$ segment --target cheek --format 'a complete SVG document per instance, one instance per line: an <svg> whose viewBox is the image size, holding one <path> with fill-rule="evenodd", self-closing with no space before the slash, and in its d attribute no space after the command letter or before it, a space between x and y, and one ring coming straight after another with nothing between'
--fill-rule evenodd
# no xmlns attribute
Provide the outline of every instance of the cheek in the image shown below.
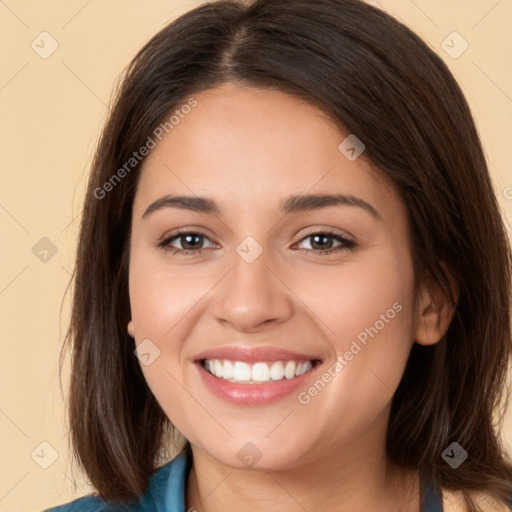
<svg viewBox="0 0 512 512"><path fill-rule="evenodd" d="M326 336L338 354L350 349L351 341L359 338L362 343L378 336L381 343L376 348L382 351L403 350L404 343L408 346L412 328L412 305L414 278L412 262L407 253L391 246L382 247L377 251L369 251L364 255L339 266L325 267L317 271L313 279L310 273L295 281L294 291L315 315Z"/></svg>
<svg viewBox="0 0 512 512"><path fill-rule="evenodd" d="M129 282L130 302L132 318L136 327L137 337L152 337L162 340L171 336L177 328L179 322L187 316L208 290L208 278L202 273L195 271L192 266L170 264L165 257L149 254L147 250L134 253L130 265Z"/></svg>
<svg viewBox="0 0 512 512"><path fill-rule="evenodd" d="M147 250L132 251L129 274L129 286L131 314L135 327L137 345L145 343L150 355L151 363L146 365L143 357L139 357L141 368L147 383L153 394L174 425L192 440L193 434L190 430L190 423L193 419L193 408L190 403L191 397L186 377L188 368L185 358L188 340L194 335L205 294L213 287L218 278L217 274L209 276L204 271L198 272L191 266L171 264L164 258L149 254Z"/></svg>
<svg viewBox="0 0 512 512"><path fill-rule="evenodd" d="M351 268L343 269L336 278L316 281L316 291L308 305L314 311L319 311L325 334L337 355L337 362L328 366L324 381L330 381L324 388L321 382L316 389L305 390L307 395L303 395L303 403L309 401L313 417L317 418L326 410L334 418L344 422L347 427L357 429L357 425L367 424L388 405L400 381L413 343L414 321L413 296L414 276L412 263L407 254L392 249L380 253L378 262L367 261ZM346 415L350 410L350 420Z"/></svg>
<svg viewBox="0 0 512 512"><path fill-rule="evenodd" d="M134 321L137 346L146 348L140 350L139 361L144 377L152 393L175 427L180 431L190 435L188 426L192 420L190 416L190 396L183 387L186 371L182 359L184 340L184 329L190 329L190 320L193 316L193 306L204 292L196 288L193 281L189 277L185 278L183 273L169 271L170 265L166 266L144 259L144 255L135 255L130 264L130 300L132 319ZM149 358L144 358L144 353L150 353Z"/></svg>

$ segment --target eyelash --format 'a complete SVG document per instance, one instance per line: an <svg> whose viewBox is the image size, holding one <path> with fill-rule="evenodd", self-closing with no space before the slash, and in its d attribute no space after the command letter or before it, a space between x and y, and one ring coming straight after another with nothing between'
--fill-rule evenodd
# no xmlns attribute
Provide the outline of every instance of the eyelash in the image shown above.
<svg viewBox="0 0 512 512"><path fill-rule="evenodd" d="M319 251L312 249L300 249L307 253L315 253L315 255L321 255L330 254L347 250L353 251L356 247L356 243L345 238L331 231L313 231L304 236L298 243L315 235L326 235L330 238L333 238L342 243L342 245L328 250ZM156 245L156 247L167 252L169 252L173 255L178 253L182 256L197 254L205 249L201 249L189 250L173 248L169 246L171 242L184 236L189 234L196 235L209 239L207 235L199 231L180 230L171 236L164 239Z"/></svg>

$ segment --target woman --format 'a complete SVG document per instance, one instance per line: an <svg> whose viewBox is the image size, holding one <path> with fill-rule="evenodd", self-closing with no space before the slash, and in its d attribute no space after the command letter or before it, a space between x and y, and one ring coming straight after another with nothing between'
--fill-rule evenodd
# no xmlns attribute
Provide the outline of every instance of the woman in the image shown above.
<svg viewBox="0 0 512 512"><path fill-rule="evenodd" d="M503 396L510 353L510 249L475 125L462 92L444 63L409 29L385 13L357 0L257 0L247 3L233 0L209 3L191 11L161 30L138 54L128 68L96 152L88 188L78 246L72 318L67 337L73 355L69 409L72 449L98 493L55 508L51 512L118 509L183 511L304 510L435 512L449 510L507 510L512 506L512 467L492 423Z"/></svg>

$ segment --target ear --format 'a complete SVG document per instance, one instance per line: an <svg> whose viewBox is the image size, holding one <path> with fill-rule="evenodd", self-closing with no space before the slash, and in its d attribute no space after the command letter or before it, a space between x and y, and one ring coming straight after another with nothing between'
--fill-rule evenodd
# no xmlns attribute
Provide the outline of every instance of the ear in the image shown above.
<svg viewBox="0 0 512 512"><path fill-rule="evenodd" d="M447 331L456 310L459 298L459 289L452 277L448 274L449 279L452 292L455 300L455 304L452 303L448 294L444 292L440 286L432 280L422 284L419 298L417 303L414 341L421 345L432 345L440 341Z"/></svg>
<svg viewBox="0 0 512 512"><path fill-rule="evenodd" d="M128 333L133 339L135 336L134 331L134 327L133 320L130 320L128 324L127 331L128 329Z"/></svg>

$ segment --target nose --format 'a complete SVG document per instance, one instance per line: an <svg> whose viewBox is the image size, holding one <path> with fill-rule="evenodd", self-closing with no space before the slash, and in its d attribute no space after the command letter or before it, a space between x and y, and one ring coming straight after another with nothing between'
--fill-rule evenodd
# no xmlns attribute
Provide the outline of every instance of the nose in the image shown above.
<svg viewBox="0 0 512 512"><path fill-rule="evenodd" d="M271 263L267 250L264 250L260 256L250 264L237 254L234 258L234 266L219 285L216 298L213 307L214 316L218 321L235 330L248 333L260 331L264 328L271 327L273 328L290 319L293 313L293 293L287 285L285 277L279 270L276 265Z"/></svg>

